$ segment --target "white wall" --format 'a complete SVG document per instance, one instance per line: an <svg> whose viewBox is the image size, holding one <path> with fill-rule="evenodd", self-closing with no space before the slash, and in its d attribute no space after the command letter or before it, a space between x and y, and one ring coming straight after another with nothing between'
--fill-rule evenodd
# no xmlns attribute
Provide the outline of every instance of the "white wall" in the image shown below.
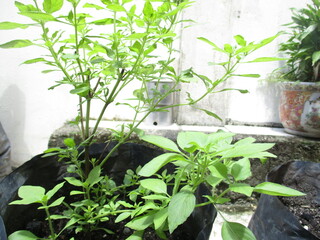
<svg viewBox="0 0 320 240"><path fill-rule="evenodd" d="M52 91L47 91L48 87L54 84L54 80L60 79L58 74L42 75L41 70L46 69L39 65L19 65L23 61L37 57L42 53L35 46L21 49L9 50L0 49L0 120L12 143L12 160L16 163L21 163L46 149L48 139L51 133L65 122L75 116L77 98L66 94L70 89L59 89ZM216 60L221 57L209 49L207 45L197 40L196 37L203 36L217 43L231 42L233 35L240 34L252 41L257 40L273 35L281 29L280 25L290 20L290 7L302 7L307 0L197 0L193 7L185 12L184 17L193 19L198 22L194 27L185 29L182 34L180 68L184 69L192 66L202 73L214 78L221 74L220 70L208 66L206 62ZM199 107L206 107L218 113L224 118L231 118L237 121L262 122L274 122L278 121L274 88L259 84L258 80L250 79L233 79L230 85L248 89L252 92L246 95L235 93L229 95L223 94L211 96ZM194 114L192 109L185 108L178 111L177 122L181 124L196 124L204 125L221 124L202 114ZM18 15L13 1L3 0L0 3L0 21L10 21L23 22L27 19ZM13 39L28 38L33 39L36 33L28 30L0 31L0 44ZM260 64L259 66L249 67L249 72L253 69L264 76L274 68L277 64ZM262 56L274 56L276 52L276 43L260 52ZM126 118L126 115L117 111L110 118L119 117ZM196 85L191 85L189 89L200 91ZM188 91L187 87L183 85L183 90Z"/></svg>
<svg viewBox="0 0 320 240"><path fill-rule="evenodd" d="M197 0L193 7L187 10L183 17L187 19L192 18L198 23L191 28L185 29L182 36L181 51L182 49L181 62L180 68L184 69L192 66L198 71L214 79L218 78L222 73L220 67L208 66L207 62L218 62L222 58L221 53L212 51L208 45L196 39L197 36L203 36L221 46L225 43L233 43L233 36L240 34L249 42L261 40L274 35L281 30L286 30L281 25L290 22L291 13L289 8L295 7L299 8L305 6L306 0L221 0L215 1L201 0ZM197 106L201 108L205 108L217 113L224 119L228 118L234 121L239 122L264 123L265 122L279 122L278 109L278 90L275 85L264 80L271 71L279 66L279 62L273 62L269 63L262 63L243 65L238 69L240 73L257 73L261 75L261 79L245 78L233 78L227 83L226 87L231 87L250 90L250 94L242 94L238 92L231 92L224 94L213 95ZM177 122L183 124L200 124L204 125L219 124L219 122L212 119L204 114L197 114L193 109L187 108L179 109ZM250 59L258 57L273 57L278 55L277 50L277 45L284 39L280 37L271 44L253 54ZM197 89L196 85L182 86L185 91Z"/></svg>
<svg viewBox="0 0 320 240"><path fill-rule="evenodd" d="M26 60L38 57L41 52L39 48L33 47L9 50L4 49L0 49L0 120L11 142L12 148L12 160L14 164L20 163L30 159L31 157L44 151L47 147L48 139L52 132L63 124L67 120L75 116L74 104L76 99L71 98L66 92L68 90L64 89L53 91L46 90L60 77L55 74L51 74L45 75L40 72L46 68L38 64L30 65L19 65ZM26 18L18 15L13 1L0 1L0 21L26 22ZM34 27L32 31L24 30L20 30L0 31L0 42L3 43L15 39L33 39L36 33Z"/></svg>

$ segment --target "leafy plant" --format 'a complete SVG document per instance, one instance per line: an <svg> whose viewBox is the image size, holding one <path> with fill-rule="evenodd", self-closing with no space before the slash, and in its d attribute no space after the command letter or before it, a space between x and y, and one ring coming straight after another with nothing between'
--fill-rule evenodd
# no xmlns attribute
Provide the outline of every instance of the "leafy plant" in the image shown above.
<svg viewBox="0 0 320 240"><path fill-rule="evenodd" d="M320 63L320 42L319 38L320 32L320 2L317 0L312 0L312 4L307 4L307 7L302 9L291 9L292 13L292 23L286 25L291 29L285 32L289 38L286 42L281 43L279 50L288 56L285 72L281 78L287 79L291 81L314 82L320 81L319 69Z"/></svg>
<svg viewBox="0 0 320 240"><path fill-rule="evenodd" d="M242 192L248 195L260 189L237 184L249 175L247 156L235 163L224 158L216 152L212 153L215 147L225 146L225 139L217 140L217 135L209 135L204 143L205 135L199 135L195 145L189 144L188 136L195 133L180 133L178 140L179 146L164 138L144 136L144 140L157 143L166 150L174 151L160 156L136 172L129 169L122 185L116 185L114 181L103 173L103 169L108 160L120 145L127 141L133 133L143 134L138 127L150 113L157 111L165 111L173 107L187 105L194 106L209 94L230 90L236 90L246 94L244 89L228 89L216 90L217 86L234 76L249 77L259 77L258 74L236 74L236 68L241 63L264 62L279 60L278 58L263 57L248 61L247 56L274 40L278 35L256 42L249 43L240 35L235 36L236 45L225 44L222 48L205 38L198 38L226 56L226 61L217 64L224 68L225 72L220 79L213 80L190 69L178 73L173 67L176 35L175 28L180 22L179 14L193 2L186 0L145 0L140 5L131 0L107 0L95 1L73 0L33 0L26 3L15 1L19 14L28 18L31 23L1 22L0 29L7 30L37 27L42 30L40 37L35 39L18 39L1 44L0 48L18 48L36 46L44 48L50 54L27 60L23 64L42 63L49 68L42 73L58 71L64 75L50 89L66 84L73 89L69 92L79 99L78 115L73 122L79 126L82 141L78 143L69 138L64 141L66 148L54 148L46 151L46 156L57 155L68 164L68 172L72 175L64 180L74 187L70 194L81 198L71 203L64 203L66 209L63 216L69 220L64 229L71 228L77 233L83 231L90 240L91 231L100 230L112 235L112 230L100 226L114 216L116 221L129 220L127 226L135 231L130 239L141 239L146 227L153 226L159 236L164 238L167 230L173 232L176 227L184 222L197 205L194 196L194 191L203 181L213 185L228 179L226 167L234 166L231 173L235 181L228 191ZM106 156L95 159L90 158L89 147L93 144L99 125L106 114L111 104L125 105L133 111L133 118L131 123L123 125L120 130L113 129L113 138L117 143ZM185 102L162 107L157 104L171 94L180 90L180 84L187 84L195 79L205 86L204 92L197 98L188 92ZM60 234L55 231L51 220L60 218L51 216L47 202L52 196L40 187L28 186L31 190L38 191L39 196L31 201L28 195L22 194L20 199L13 204L40 203L46 212L51 234L50 239L56 239ZM155 169L173 161L177 164L177 173L156 173ZM103 105L94 125L91 129L89 123L92 118L92 106L101 101ZM22 237L33 239L33 233L20 231L10 236L10 240ZM132 97L123 102L119 95L125 89L132 89ZM159 90L162 79L169 80L173 83L165 87L165 91ZM186 204L182 214L174 214L182 200ZM216 199L208 195L208 204L220 202L224 194ZM269 155L255 145L246 144L265 155L255 156L261 158ZM152 81L157 83L151 94L146 84ZM220 119L216 114L206 109L199 109L211 116ZM229 229L238 225L227 223L224 229ZM127 195L130 201L125 201L118 196ZM211 156L218 160L212 165ZM173 180L173 191L168 190ZM150 178L141 180L141 176ZM217 176L212 171L223 175ZM228 159L236 156L230 155ZM249 154L243 149L244 154Z"/></svg>
<svg viewBox="0 0 320 240"><path fill-rule="evenodd" d="M61 205L65 197L61 197L49 204L49 202L56 193L64 186L64 182L57 185L52 189L46 193L44 188L39 186L30 186L26 185L19 188L18 195L22 200L16 200L10 203L11 204L27 205L37 203L41 205L38 209L45 211L50 231L50 239L58 239L58 238L62 231L69 227L74 223L73 218L68 222L65 227L60 233L56 234L54 230L53 223L53 219L59 219L64 218L64 216L56 215L51 215L49 209ZM19 230L21 231L17 231L9 236L9 240L20 239L26 239L35 240L40 239L32 233L24 230Z"/></svg>
<svg viewBox="0 0 320 240"><path fill-rule="evenodd" d="M300 196L304 195L303 193L275 183L265 182L253 187L243 181L252 176L250 159L259 159L264 164L267 157L276 157L272 154L266 151L275 144L263 143L255 143L255 139L249 137L233 143L232 138L234 134L225 132L218 132L210 134L205 134L201 132L180 132L177 137L177 144L169 139L160 136L144 135L141 139L171 152L165 153L155 158L140 169L138 175L149 178L141 181L141 186L153 192L152 198L143 197L149 201L153 200L152 204L161 203L155 208L151 208L140 217L129 222L128 226L140 231L152 225L157 231L162 225L162 230L168 229L171 234L180 224L184 223L196 207L201 207L210 204L216 205L225 203L231 200L226 197L228 192L236 192L250 197L253 192L279 196ZM240 239L244 240L255 239L253 233L244 226L238 223L230 222L225 219L222 228L222 236L224 240L235 239ZM173 163L176 167L172 176L173 185L173 189L170 193L166 188L166 183L162 180L158 178L157 172L169 163ZM201 185L199 184L205 184L213 188L212 195L206 195L207 202L196 204L195 190ZM228 184L227 188L218 194L216 190L221 183ZM143 218L145 225L136 225L135 222ZM162 224L157 224L160 218Z"/></svg>

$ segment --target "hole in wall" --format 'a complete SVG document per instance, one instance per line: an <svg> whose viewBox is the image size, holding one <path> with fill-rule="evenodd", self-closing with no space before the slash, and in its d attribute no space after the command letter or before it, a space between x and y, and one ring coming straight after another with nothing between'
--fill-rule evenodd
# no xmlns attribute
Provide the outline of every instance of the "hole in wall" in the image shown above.
<svg viewBox="0 0 320 240"><path fill-rule="evenodd" d="M157 122L153 122L153 125L156 126L159 124Z"/></svg>

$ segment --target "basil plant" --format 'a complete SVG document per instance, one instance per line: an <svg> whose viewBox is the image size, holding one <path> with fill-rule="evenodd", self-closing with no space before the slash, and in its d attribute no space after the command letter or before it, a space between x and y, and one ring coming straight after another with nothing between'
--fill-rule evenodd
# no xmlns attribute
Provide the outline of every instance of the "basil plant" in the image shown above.
<svg viewBox="0 0 320 240"><path fill-rule="evenodd" d="M189 0L27 0L13 1L20 14L28 19L24 23L12 22L0 22L0 30L8 30L38 28L41 34L33 39L17 39L0 44L0 48L7 49L29 47L39 47L44 49L47 53L36 58L26 60L23 64L41 63L47 67L42 73L60 72L61 76L50 89L65 85L71 88L70 93L78 99L77 114L73 122L78 126L81 137L80 143L70 139L65 139L66 148L54 148L46 151L46 156L56 155L67 164L70 175L64 179L67 184L61 184L48 191L38 186L22 186L18 193L20 199L11 204L40 204L39 209L44 211L48 222L51 240L59 239L64 232L72 230L76 233L83 233L87 240L96 231L102 230L108 234L115 234L106 227L101 227L105 222L113 220L117 223L124 220L128 221L127 225L133 232L129 239L142 239L144 229L152 226L160 237L165 238L164 232L173 232L177 226L183 223L197 205L193 195L198 185L204 183L214 187L224 180L231 184L227 191L239 192L249 195L254 191L259 192L273 191L269 184L253 187L238 182L250 176L248 159L254 157L263 158L271 155L264 151L272 146L254 144L252 139L243 140L236 144L230 144L230 134L220 133L210 135L190 133L180 133L178 139L178 146L172 142L163 138L146 136L142 139L156 144L172 152L160 156L141 168L128 170L122 185L118 186L111 178L103 173L104 166L120 145L127 141L133 133L142 134L138 127L151 112L166 111L170 108L185 105L196 107L199 102L210 94L230 90L235 90L246 93L244 89L216 89L223 83L232 77L259 77L259 74L237 74L236 70L239 64L275 61L279 58L262 57L252 60L246 59L250 54L273 41L278 35L255 42L248 42L240 35L235 36L236 45L226 44L221 47L201 36L199 40L207 43L209 47L225 56L225 61L216 64L222 67L224 72L220 78L214 80L191 69L187 69L179 72L174 68L177 34L176 28L183 22L192 22L180 19L180 13L193 3ZM132 110L133 116L130 123L122 125L120 130L112 129L111 140L118 142L105 157L94 159L90 157L89 150L97 134L100 123L107 116L111 105L124 105ZM197 96L187 93L185 99L164 107L158 107L158 103L169 95L180 91L180 85L196 81L203 86L204 91ZM9 236L9 240L22 239L40 239L31 232L20 230ZM81 198L70 203L65 201L66 197L56 195L67 185L75 188L69 194ZM169 162L173 162L178 167L175 173L163 173L156 175L156 171ZM228 200L222 196L207 196L208 202L203 204L217 204ZM175 212L175 207L185 200L187 205L181 216ZM127 89L132 90L132 96L124 102L119 95ZM63 205L66 209L62 214L53 214L52 209ZM93 107L97 102L102 103L98 116L93 115ZM159 89L161 80L172 81L163 91ZM62 219L66 222L64 226L57 230L54 222ZM197 108L213 117L220 119L212 110ZM118 199L120 191L128 195L128 202ZM151 82L156 83L151 95L147 85ZM169 192L166 185L173 185L173 191ZM94 126L89 125L92 119L96 120ZM227 222L224 228L234 224ZM232 159L236 157L242 157L237 161Z"/></svg>

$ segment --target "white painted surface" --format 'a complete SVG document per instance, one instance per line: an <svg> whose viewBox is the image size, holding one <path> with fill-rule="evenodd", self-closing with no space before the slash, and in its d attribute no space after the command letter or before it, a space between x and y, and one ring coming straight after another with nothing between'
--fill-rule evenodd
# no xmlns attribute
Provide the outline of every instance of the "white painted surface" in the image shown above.
<svg viewBox="0 0 320 240"><path fill-rule="evenodd" d="M0 49L0 120L12 143L12 160L18 164L26 161L46 149L48 139L51 133L66 121L72 119L75 115L77 99L67 94L70 89L61 88L53 91L46 91L59 77L58 73L45 75L39 73L46 68L40 65L19 65L23 61L37 57L41 54L40 48L30 47L21 49L9 50ZM197 0L193 7L187 10L184 15L185 18L192 18L197 21L194 27L185 29L182 36L181 49L179 60L181 70L192 66L202 74L215 78L221 74L221 70L207 66L207 62L221 59L219 54L213 53L207 45L197 40L200 35L220 44L232 41L232 35L240 34L251 41L258 40L273 35L281 29L280 25L289 21L290 15L289 7L302 7L307 0L219 0L215 1L209 0ZM250 89L251 94L243 95L236 93L211 96L199 106L216 112L222 117L239 121L260 122L274 122L278 121L276 106L275 90L273 86L260 85L259 81L252 79L232 79L231 86ZM221 124L206 115L190 109L184 108L179 110L176 120L178 124L191 125L202 125L210 126ZM4 1L0 1L0 21L8 21L25 22L27 18L18 15L13 1ZM13 39L23 39L28 38L33 39L37 32L27 30L0 31L0 44ZM274 68L275 64L270 63L251 66L240 70L245 72L254 70L264 76ZM114 107L111 114L105 117L111 119L125 119L131 117L124 108L116 111ZM276 51L276 43L260 53L256 56L274 56ZM191 90L195 94L199 94L198 84L189 87L183 86L183 91Z"/></svg>

